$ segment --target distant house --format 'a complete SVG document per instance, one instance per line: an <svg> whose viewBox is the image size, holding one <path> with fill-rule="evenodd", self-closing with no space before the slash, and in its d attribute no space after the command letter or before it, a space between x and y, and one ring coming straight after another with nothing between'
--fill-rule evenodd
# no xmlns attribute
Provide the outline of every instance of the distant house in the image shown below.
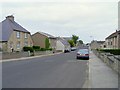
<svg viewBox="0 0 120 90"><path fill-rule="evenodd" d="M2 31L2 36L0 40L0 48L2 48L2 51L5 52L21 51L22 51L24 46L32 46L33 44L31 37L30 32L28 31L24 28L14 21L14 16L10 15L12 16L7 16L5 20L0 23L1 28L0 31L1 33Z"/></svg>
<svg viewBox="0 0 120 90"><path fill-rule="evenodd" d="M60 37L66 40L67 41L72 39L72 37Z"/></svg>
<svg viewBox="0 0 120 90"><path fill-rule="evenodd" d="M32 38L34 46L40 46L41 48L45 48L45 42L46 38L48 38L50 43L50 48L56 49L56 44L57 38L47 33L41 32L36 32L36 33L32 35Z"/></svg>
<svg viewBox="0 0 120 90"><path fill-rule="evenodd" d="M110 35L105 39L107 48L111 49L115 49L120 48L120 29L119 31L115 30L117 31L115 32Z"/></svg>
<svg viewBox="0 0 120 90"><path fill-rule="evenodd" d="M63 52L71 50L70 49L70 44L68 43L69 42L64 39L59 37L57 38L56 49L58 51L62 51Z"/></svg>
<svg viewBox="0 0 120 90"><path fill-rule="evenodd" d="M97 49L106 48L106 45L104 45L105 41L101 41L93 40L90 45L91 49Z"/></svg>

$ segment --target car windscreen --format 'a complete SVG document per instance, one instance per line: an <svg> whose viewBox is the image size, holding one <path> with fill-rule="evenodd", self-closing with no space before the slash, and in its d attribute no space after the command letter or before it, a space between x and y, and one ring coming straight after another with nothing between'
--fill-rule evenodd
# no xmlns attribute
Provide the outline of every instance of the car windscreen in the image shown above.
<svg viewBox="0 0 120 90"><path fill-rule="evenodd" d="M88 49L81 49L77 52L83 54L88 54L89 53Z"/></svg>

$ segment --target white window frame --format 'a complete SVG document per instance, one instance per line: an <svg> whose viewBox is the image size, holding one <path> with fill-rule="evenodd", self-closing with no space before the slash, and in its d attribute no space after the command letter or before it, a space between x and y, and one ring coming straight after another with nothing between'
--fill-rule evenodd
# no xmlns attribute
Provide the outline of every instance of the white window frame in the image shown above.
<svg viewBox="0 0 120 90"><path fill-rule="evenodd" d="M20 42L21 41L17 42L16 48L19 49L20 49Z"/></svg>
<svg viewBox="0 0 120 90"><path fill-rule="evenodd" d="M16 33L16 37L19 38L20 38L20 32L18 30Z"/></svg>
<svg viewBox="0 0 120 90"><path fill-rule="evenodd" d="M24 36L24 38L28 38L28 33L25 33Z"/></svg>
<svg viewBox="0 0 120 90"><path fill-rule="evenodd" d="M24 43L24 46L28 46L28 42L26 40Z"/></svg>

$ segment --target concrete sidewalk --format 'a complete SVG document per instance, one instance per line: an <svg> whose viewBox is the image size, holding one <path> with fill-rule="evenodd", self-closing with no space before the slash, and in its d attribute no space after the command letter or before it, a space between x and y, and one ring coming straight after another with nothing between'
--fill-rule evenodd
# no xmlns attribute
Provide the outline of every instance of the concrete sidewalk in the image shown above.
<svg viewBox="0 0 120 90"><path fill-rule="evenodd" d="M101 60L96 56L95 55L93 52L90 52L89 68L89 78L88 82L89 80L88 88L118 88L118 74L114 71Z"/></svg>

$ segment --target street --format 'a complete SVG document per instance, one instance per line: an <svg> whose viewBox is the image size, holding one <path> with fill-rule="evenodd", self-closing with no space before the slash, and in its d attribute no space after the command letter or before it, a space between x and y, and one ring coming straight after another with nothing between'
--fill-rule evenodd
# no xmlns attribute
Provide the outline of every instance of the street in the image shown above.
<svg viewBox="0 0 120 90"><path fill-rule="evenodd" d="M17 61L6 62L2 63L2 75L3 73L2 82L2 87L5 88L82 88L88 75L88 61L86 60L76 60L76 51L75 51L68 53L64 53L51 56L40 57L32 59L27 60Z"/></svg>

